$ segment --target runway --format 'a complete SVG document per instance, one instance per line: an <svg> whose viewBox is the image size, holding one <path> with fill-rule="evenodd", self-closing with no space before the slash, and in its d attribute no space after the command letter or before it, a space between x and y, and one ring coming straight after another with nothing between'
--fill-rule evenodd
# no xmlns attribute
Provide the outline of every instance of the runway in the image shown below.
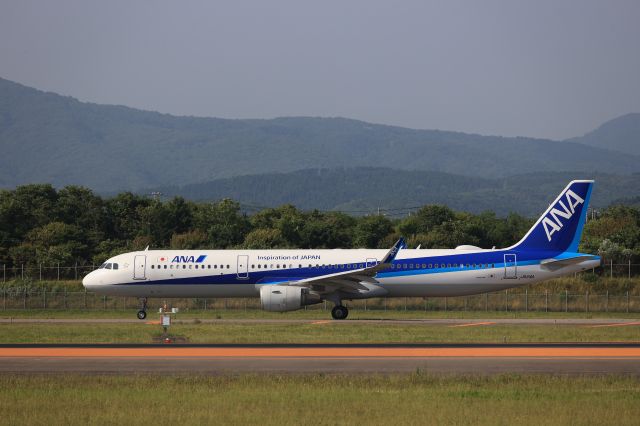
<svg viewBox="0 0 640 426"><path fill-rule="evenodd" d="M605 343L601 344L475 344L409 345L405 344L367 345L232 345L0 345L0 373L53 373L116 374L146 373L159 374L191 373L204 374L253 373L402 373L410 372L491 374L504 373L603 374L610 373L640 375L640 343Z"/></svg>

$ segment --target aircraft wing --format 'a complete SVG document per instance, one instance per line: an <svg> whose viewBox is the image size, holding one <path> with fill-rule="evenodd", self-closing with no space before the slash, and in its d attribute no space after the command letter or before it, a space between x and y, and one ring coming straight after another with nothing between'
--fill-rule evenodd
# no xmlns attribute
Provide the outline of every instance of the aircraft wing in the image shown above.
<svg viewBox="0 0 640 426"><path fill-rule="evenodd" d="M368 291L372 291L375 286L378 282L374 278L377 273L390 268L393 261L401 248L405 246L404 238L400 238L389 250L381 261L375 265L363 268L356 269L299 280L281 284L281 285L302 286L308 287L319 293L330 293L337 290L343 290L349 292Z"/></svg>

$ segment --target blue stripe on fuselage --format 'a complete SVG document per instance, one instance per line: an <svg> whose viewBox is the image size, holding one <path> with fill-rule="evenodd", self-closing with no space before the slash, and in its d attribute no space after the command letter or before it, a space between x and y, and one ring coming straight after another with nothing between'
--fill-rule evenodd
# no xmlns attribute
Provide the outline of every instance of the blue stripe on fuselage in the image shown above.
<svg viewBox="0 0 640 426"><path fill-rule="evenodd" d="M542 259L574 257L578 253L563 253L543 251L501 250L490 251L471 253L456 253L447 255L398 259L393 261L394 268L378 273L377 278L387 278L397 276L406 276L501 268L505 267L504 254L516 254L516 265L521 266L539 264ZM199 285L210 284L269 284L294 281L347 271L364 267L365 262L349 263L349 267L331 268L327 266L256 271L248 272L248 278L241 279L235 274L223 274L182 277L145 281L146 282L135 281L119 285L160 285L193 284ZM447 266L455 264L465 266L459 267ZM413 269L407 266L413 264ZM429 268L430 263L435 267ZM423 269L422 264L428 266Z"/></svg>

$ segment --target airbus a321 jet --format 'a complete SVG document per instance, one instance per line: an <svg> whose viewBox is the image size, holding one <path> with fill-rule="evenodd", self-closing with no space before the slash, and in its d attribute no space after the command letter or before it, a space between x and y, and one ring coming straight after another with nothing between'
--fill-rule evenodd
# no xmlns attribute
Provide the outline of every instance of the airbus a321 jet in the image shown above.
<svg viewBox="0 0 640 426"><path fill-rule="evenodd" d="M333 302L332 317L337 320L347 318L349 309L342 303L347 300L387 297L428 297L468 295L501 290L536 283L540 281L597 267L601 262L600 256L578 253L578 246L585 221L593 184L592 180L574 180L566 187L522 239L511 247L500 249L483 249L472 246L460 246L454 249L407 249L402 238L389 249L255 250L148 250L126 253L111 258L83 279L85 289L101 294L117 296L134 296L140 298L142 308L137 314L139 319L145 319L147 298L193 298L260 297L262 309L279 312L292 311L324 301Z"/></svg>

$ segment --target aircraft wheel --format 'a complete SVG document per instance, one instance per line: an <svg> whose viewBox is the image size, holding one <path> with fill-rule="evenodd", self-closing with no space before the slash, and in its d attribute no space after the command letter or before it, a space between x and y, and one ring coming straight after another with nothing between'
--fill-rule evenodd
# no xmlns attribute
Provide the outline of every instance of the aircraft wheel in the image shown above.
<svg viewBox="0 0 640 426"><path fill-rule="evenodd" d="M147 311L141 310L137 312L137 315L138 319L143 320L145 319L147 315L146 312Z"/></svg>
<svg viewBox="0 0 640 426"><path fill-rule="evenodd" d="M340 320L346 319L348 315L348 308L344 306L340 305L338 305L333 308L331 312L333 319Z"/></svg>

